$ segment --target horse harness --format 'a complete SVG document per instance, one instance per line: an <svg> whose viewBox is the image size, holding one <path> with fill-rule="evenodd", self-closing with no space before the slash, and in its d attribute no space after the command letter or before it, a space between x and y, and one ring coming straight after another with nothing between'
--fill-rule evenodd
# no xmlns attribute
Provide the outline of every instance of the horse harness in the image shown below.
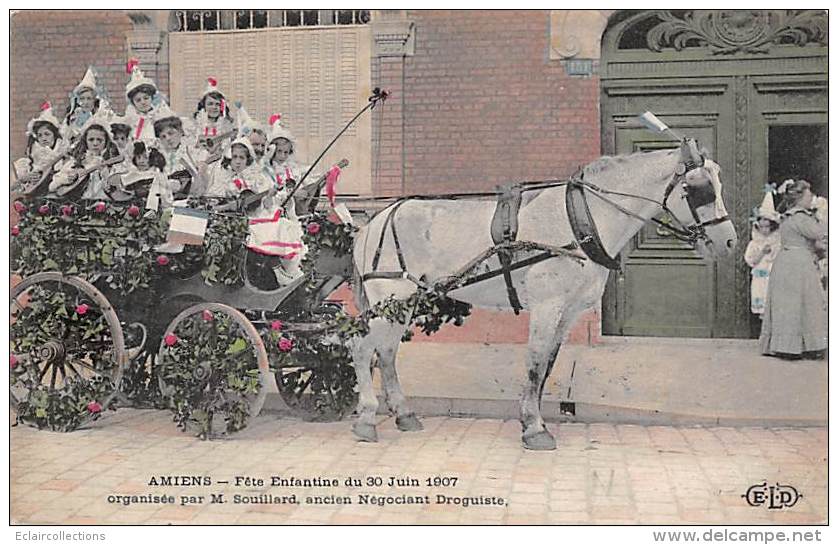
<svg viewBox="0 0 838 545"><path fill-rule="evenodd" d="M621 269L619 260L609 255L602 242L586 196L592 194L623 212L642 221L648 221L606 196L610 194L635 198L654 202L673 219L676 225L652 218L658 226L667 230L680 240L693 243L702 238L706 238L705 227L730 220L726 215L702 223L696 209L716 201L715 189L709 184L687 184L686 174L699 166L696 161L682 160L664 192L662 201L603 189L583 180L583 174L581 170L565 181L530 182L499 186L496 193L448 195L449 198L484 196L496 196L497 204L490 225L490 232L494 245L480 254L451 276L441 278L431 285L409 273L396 228L395 217L400 207L410 199L437 199L441 196L422 196L401 199L390 208L384 222L372 263L372 271L361 276L361 282L376 279L407 279L419 286L442 294L499 276L503 276L510 305L516 314L520 313L522 306L511 276L512 271L555 257L569 257L583 265L586 258L611 270ZM560 247L517 240L518 216L526 192L560 186L566 185L566 210L575 241ZM683 185L687 202L696 224L687 226L680 222L666 204L674 189L679 183ZM400 271L378 271L385 237L389 229L392 236ZM500 269L478 273L479 266L495 255L499 257ZM513 263L515 254L522 251L538 253Z"/></svg>

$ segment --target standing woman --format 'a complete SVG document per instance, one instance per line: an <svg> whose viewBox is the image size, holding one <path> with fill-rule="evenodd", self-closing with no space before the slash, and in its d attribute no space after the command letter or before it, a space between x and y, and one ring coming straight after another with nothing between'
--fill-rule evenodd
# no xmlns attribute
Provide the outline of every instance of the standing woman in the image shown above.
<svg viewBox="0 0 838 545"><path fill-rule="evenodd" d="M811 358L822 357L827 347L827 314L825 294L821 287L819 272L816 264L818 252L826 248L827 232L823 225L816 220L810 209L814 196L809 183L803 179L784 183L784 199L780 206L784 213L780 227L781 249L773 265L771 272L760 340L760 347L763 354L789 358Z"/></svg>

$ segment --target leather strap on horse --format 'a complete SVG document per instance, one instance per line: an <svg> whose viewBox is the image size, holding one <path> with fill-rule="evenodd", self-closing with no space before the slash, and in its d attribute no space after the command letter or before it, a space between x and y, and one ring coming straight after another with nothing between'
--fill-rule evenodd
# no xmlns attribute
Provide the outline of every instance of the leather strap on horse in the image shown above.
<svg viewBox="0 0 838 545"><path fill-rule="evenodd" d="M518 215L522 198L522 192L521 185L498 186L498 203L491 223L490 232L494 245L505 246L517 239L518 223ZM506 287L509 301L514 312L517 316L523 308L511 278L512 252L504 247L500 247L497 253Z"/></svg>
<svg viewBox="0 0 838 545"><path fill-rule="evenodd" d="M590 211L585 193L585 186L574 177L568 183L566 193L566 208L569 221L572 231L582 250L592 261L612 270L619 270L621 266L619 261L609 256L603 245L598 233L595 222Z"/></svg>

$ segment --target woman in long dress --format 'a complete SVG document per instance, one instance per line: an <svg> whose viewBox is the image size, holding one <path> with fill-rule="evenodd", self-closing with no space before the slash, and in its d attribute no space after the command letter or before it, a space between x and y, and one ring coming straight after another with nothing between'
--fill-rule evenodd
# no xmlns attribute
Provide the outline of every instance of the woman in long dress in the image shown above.
<svg viewBox="0 0 838 545"><path fill-rule="evenodd" d="M818 258L817 253L825 248L827 236L826 228L818 222L810 208L813 197L809 183L804 180L797 180L790 184L785 193L786 210L780 226L781 249L773 265L769 281L768 292L759 345L763 354L784 357L821 357L827 347L827 312L825 294L821 286L819 273L816 263Z"/></svg>

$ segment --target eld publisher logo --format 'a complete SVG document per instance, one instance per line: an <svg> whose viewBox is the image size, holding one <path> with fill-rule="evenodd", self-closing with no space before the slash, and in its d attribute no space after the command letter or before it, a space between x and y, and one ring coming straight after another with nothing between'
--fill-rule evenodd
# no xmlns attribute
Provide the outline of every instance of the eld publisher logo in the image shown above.
<svg viewBox="0 0 838 545"><path fill-rule="evenodd" d="M742 496L750 506L755 507L766 505L768 509L772 509L776 510L793 507L803 495L799 493L793 486L776 484L768 486L767 481L763 483L749 487L746 493Z"/></svg>

